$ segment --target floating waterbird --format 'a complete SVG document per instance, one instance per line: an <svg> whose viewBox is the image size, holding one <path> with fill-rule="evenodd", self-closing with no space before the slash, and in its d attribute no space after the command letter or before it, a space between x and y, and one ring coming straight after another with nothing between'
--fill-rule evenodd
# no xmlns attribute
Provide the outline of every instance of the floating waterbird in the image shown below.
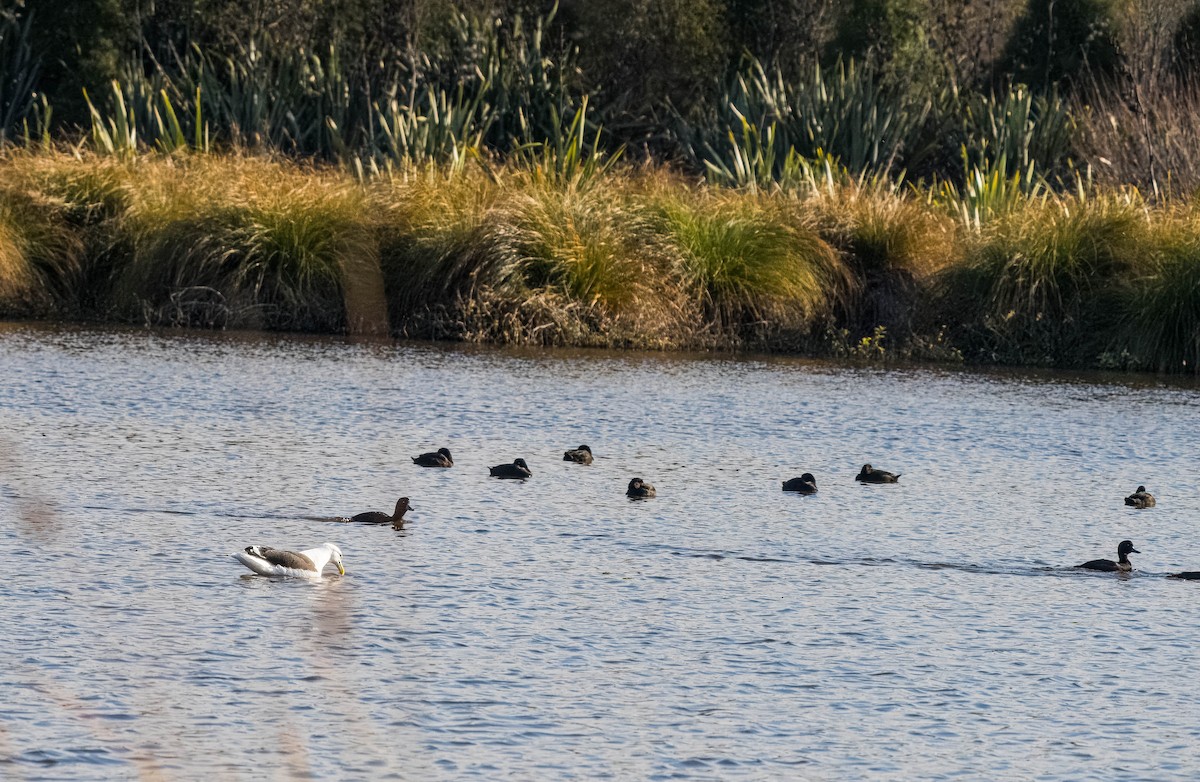
<svg viewBox="0 0 1200 782"><path fill-rule="evenodd" d="M382 512L372 511L358 514L350 518L352 522L376 524L391 523L395 526L402 526L405 520L403 516L410 508L408 497L400 497L396 504L394 514L388 515Z"/></svg>
<svg viewBox="0 0 1200 782"><path fill-rule="evenodd" d="M1134 544L1129 540L1124 540L1119 543L1118 550L1118 562L1106 559L1099 559L1086 562L1076 567L1085 569L1109 572L1128 572L1132 570L1132 565L1128 557L1128 553L1142 553L1134 548Z"/></svg>
<svg viewBox="0 0 1200 782"><path fill-rule="evenodd" d="M860 473L855 477L857 481L869 483L896 483L900 475L885 471L876 469L869 464L864 464L861 469Z"/></svg>
<svg viewBox="0 0 1200 782"><path fill-rule="evenodd" d="M298 552L271 548L266 546L248 546L243 551L232 554L236 559L248 568L258 574L268 576L282 576L320 578L325 565L331 563L335 565L339 573L344 575L342 552L338 546L332 543L325 543L318 547Z"/></svg>
<svg viewBox="0 0 1200 782"><path fill-rule="evenodd" d="M1157 504L1153 495L1147 492L1145 486L1139 485L1134 493L1126 497L1124 501L1125 505L1141 509L1153 507Z"/></svg>
<svg viewBox="0 0 1200 782"><path fill-rule="evenodd" d="M635 478L630 481L626 493L626 495L632 498L651 498L656 496L656 490L654 486L646 482L640 478Z"/></svg>
<svg viewBox="0 0 1200 782"><path fill-rule="evenodd" d="M1187 571L1169 575L1168 577L1171 578L1189 580L1200 580L1200 571Z"/></svg>
<svg viewBox="0 0 1200 782"><path fill-rule="evenodd" d="M572 450L568 450L564 452L563 460L587 465L593 463L593 456L590 447L586 445L581 445L577 448Z"/></svg>
<svg viewBox="0 0 1200 782"><path fill-rule="evenodd" d="M453 466L453 460L449 449L445 448L441 448L434 452L423 453L416 457L412 457L412 461L419 466L448 468Z"/></svg>
<svg viewBox="0 0 1200 782"><path fill-rule="evenodd" d="M816 494L817 488L815 478L811 473L805 473L797 478L793 478L782 483L783 492L795 492L807 495Z"/></svg>
<svg viewBox="0 0 1200 782"><path fill-rule="evenodd" d="M531 477L532 473L523 458L517 458L510 464L503 464L489 468L491 477L515 479L523 479Z"/></svg>

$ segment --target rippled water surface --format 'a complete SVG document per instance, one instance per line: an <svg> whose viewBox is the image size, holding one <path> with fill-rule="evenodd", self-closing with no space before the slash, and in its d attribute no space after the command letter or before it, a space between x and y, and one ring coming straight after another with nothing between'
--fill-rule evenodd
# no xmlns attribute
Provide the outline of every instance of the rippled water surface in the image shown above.
<svg viewBox="0 0 1200 782"><path fill-rule="evenodd" d="M1193 384L1144 379L840 367L801 361L597 353L529 353L424 345L360 344L339 340L57 329L0 326L0 607L0 778L17 780L490 779L1191 779L1200 771L1200 584L1165 578L1173 570L1200 570L1200 393ZM254 577L229 555L250 543L307 548L329 539L344 549L347 574L314 582ZM406 530L324 522L325 518L392 506L401 494L415 505ZM1132 577L1080 572L1069 565L1114 554L1122 537L1138 545ZM522 456L535 473L527 483L489 479L486 467ZM852 480L863 461L904 474L897 486L860 486ZM456 455L452 470L419 469L408 457L444 445ZM818 477L817 496L784 495L779 482L809 470ZM1127 510L1120 499L1142 482L1160 499L1155 510ZM631 503L622 492L635 475L658 486L658 499ZM592 467L563 463L560 453L583 442L597 454Z"/></svg>

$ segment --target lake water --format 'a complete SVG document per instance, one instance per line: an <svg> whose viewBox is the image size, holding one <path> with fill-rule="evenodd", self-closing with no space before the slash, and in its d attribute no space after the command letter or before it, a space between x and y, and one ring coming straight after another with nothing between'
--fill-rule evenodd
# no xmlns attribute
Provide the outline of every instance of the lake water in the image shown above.
<svg viewBox="0 0 1200 782"><path fill-rule="evenodd" d="M1142 377L848 367L797 360L584 352L533 352L308 338L0 325L0 627L0 777L6 780L505 779L1194 779L1200 766L1200 584L1165 578L1173 570L1200 570L1199 391L1195 383ZM304 549L328 540L344 549L347 574L315 582L254 577L229 554L251 543ZM404 531L320 520L391 506L406 494L415 508ZM1137 544L1132 576L1076 571L1070 565L1114 553L1123 537ZM535 473L528 482L490 480L486 467L522 456ZM904 474L896 486L861 486L852 479L863 462ZM419 469L409 457L445 445L456 456L452 470ZM815 473L821 492L809 498L780 492L780 482L807 470ZM1140 482L1158 497L1158 508L1135 512L1121 502ZM633 476L657 485L657 499L629 502L623 490ZM561 462L562 451L586 442L597 456L591 467Z"/></svg>

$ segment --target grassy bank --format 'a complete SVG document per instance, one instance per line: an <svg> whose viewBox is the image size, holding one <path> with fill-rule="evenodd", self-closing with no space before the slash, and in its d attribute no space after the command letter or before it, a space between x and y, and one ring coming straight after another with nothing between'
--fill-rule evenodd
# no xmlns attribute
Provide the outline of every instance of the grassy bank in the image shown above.
<svg viewBox="0 0 1200 782"><path fill-rule="evenodd" d="M844 356L893 357L1194 372L1200 357L1200 211L1162 200L1148 206L1135 191L1082 188L1071 194L1018 195L981 205L978 193L893 186L812 169L793 186L721 188L658 167L581 167L525 162L428 167L361 180L339 171L256 157L154 154L122 158L12 151L0 162L0 317L71 318L182 326L371 332L417 337L512 343L664 348L749 348Z"/></svg>

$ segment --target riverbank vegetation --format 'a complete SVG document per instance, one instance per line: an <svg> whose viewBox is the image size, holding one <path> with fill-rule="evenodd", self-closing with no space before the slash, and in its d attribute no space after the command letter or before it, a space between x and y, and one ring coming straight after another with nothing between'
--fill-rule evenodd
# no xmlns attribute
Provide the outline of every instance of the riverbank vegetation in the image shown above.
<svg viewBox="0 0 1200 782"><path fill-rule="evenodd" d="M81 318L184 326L366 332L478 341L668 348L750 348L866 358L893 357L1194 372L1200 360L1200 169L1196 168L1200 5L1182 0L1113 1L798 0L794 2L630 0L578 3L361 0L337 5L277 0L249 4L49 0L0 12L0 316Z"/></svg>

